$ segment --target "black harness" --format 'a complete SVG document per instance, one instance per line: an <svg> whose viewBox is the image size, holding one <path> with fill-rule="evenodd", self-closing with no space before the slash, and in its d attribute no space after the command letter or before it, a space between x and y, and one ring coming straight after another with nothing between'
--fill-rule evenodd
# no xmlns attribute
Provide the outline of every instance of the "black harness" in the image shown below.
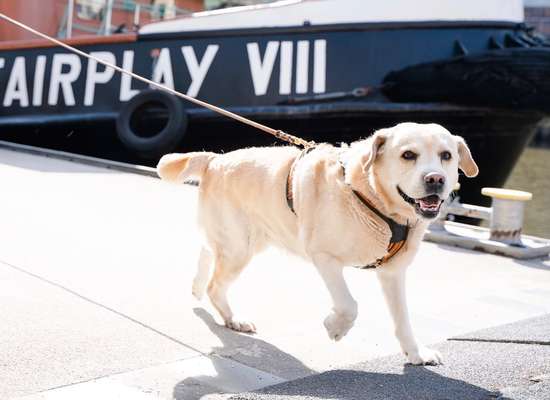
<svg viewBox="0 0 550 400"><path fill-rule="evenodd" d="M353 192L360 201L386 223L390 229L391 233L391 237L387 249L387 254L384 256L378 259L373 263L365 266L357 266L357 268L364 269L375 268L385 263L400 251L405 246L409 231L409 226L400 224L383 214L377 209L374 206L370 201L357 191L352 189Z"/></svg>
<svg viewBox="0 0 550 400"><path fill-rule="evenodd" d="M358 200L387 224L391 232L391 237L387 249L387 254L384 256L378 259L373 263L365 266L357 266L356 268L364 269L375 268L380 266L397 254L404 246L408 237L409 230L409 226L400 224L382 213L365 197L359 192L350 187L350 188ZM293 192L292 188L294 171L297 163L308 153L314 148L312 147L304 149L299 156L294 161L290 168L286 183L286 195L287 203L291 211L296 214L293 204ZM341 162L341 164L345 176L345 166Z"/></svg>
<svg viewBox="0 0 550 400"><path fill-rule="evenodd" d="M297 164L303 157L316 147L306 147L294 161L292 164L287 177L286 186L286 193L287 203L291 211L296 215L293 205L293 192L292 188L294 171Z"/></svg>

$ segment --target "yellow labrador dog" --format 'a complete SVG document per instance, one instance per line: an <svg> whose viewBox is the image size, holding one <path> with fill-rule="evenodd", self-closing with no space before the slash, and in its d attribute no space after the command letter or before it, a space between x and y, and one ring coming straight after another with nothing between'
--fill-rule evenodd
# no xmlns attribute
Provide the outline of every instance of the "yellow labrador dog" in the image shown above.
<svg viewBox="0 0 550 400"><path fill-rule="evenodd" d="M229 328L245 332L256 331L252 323L236 319L227 301L227 290L254 255L270 244L281 247L314 263L327 287L333 303L333 309L323 322L331 339L339 340L348 332L357 316L357 305L350 293L343 276L343 268L350 266L375 266L395 327L395 333L404 353L412 364L437 364L441 362L440 354L417 343L410 326L405 293L405 271L417 251L424 232L457 182L459 167L467 177L477 176L478 169L464 140L436 124L403 123L394 127L377 131L373 136L344 148L323 144L306 153L294 147L249 148L222 154L203 152L165 155L159 162L157 172L162 179L179 182L194 178L199 180L199 221L206 235L193 288L194 295L200 299L205 291ZM214 270L210 279L211 266Z"/></svg>

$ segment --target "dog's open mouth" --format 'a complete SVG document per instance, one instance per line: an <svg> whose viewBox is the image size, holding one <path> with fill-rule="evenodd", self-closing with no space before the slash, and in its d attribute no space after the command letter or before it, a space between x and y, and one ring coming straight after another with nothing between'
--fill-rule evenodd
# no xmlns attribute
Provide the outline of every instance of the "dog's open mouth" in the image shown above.
<svg viewBox="0 0 550 400"><path fill-rule="evenodd" d="M422 198L416 199L411 197L406 194L398 187L397 188L399 193L404 200L405 201L413 206L418 214L426 218L435 218L438 214L443 201L438 195L434 194Z"/></svg>

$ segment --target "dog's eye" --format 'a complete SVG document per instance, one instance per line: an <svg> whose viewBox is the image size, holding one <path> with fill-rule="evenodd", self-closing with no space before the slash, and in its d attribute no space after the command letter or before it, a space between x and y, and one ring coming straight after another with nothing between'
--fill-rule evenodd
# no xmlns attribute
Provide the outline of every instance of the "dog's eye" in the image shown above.
<svg viewBox="0 0 550 400"><path fill-rule="evenodd" d="M446 161L451 159L452 157L451 153L448 151L443 151L440 155L441 159Z"/></svg>
<svg viewBox="0 0 550 400"><path fill-rule="evenodd" d="M406 151L402 154L402 158L406 160L416 160L417 156L417 154L411 151Z"/></svg>

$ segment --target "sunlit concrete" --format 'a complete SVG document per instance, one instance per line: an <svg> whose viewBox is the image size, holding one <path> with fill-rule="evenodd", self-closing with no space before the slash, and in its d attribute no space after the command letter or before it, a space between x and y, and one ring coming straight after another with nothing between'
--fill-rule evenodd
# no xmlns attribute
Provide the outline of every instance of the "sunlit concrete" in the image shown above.
<svg viewBox="0 0 550 400"><path fill-rule="evenodd" d="M235 286L231 296L236 310L255 322L259 334L252 336L226 330L207 302L200 303L190 296L200 237L196 228L196 188L168 184L155 179L0 149L0 181L2 185L0 223L0 398L31 396L57 387L103 378L100 389L122 385L138 392L153 394L160 398L199 398L209 393L244 390L279 381L293 379L399 351L374 272L349 269L346 277L359 305L359 317L355 327L337 344L328 339L322 321L331 308L327 292L313 266L273 248L255 258ZM424 343L434 343L456 335L550 312L550 262L546 260L522 261L424 243L409 275L409 300L415 332ZM242 371L233 375L220 368L217 374L205 367L204 359ZM241 372L252 382L243 389ZM195 370L189 367L195 357L198 362ZM41 394L42 398L55 394L53 390Z"/></svg>

